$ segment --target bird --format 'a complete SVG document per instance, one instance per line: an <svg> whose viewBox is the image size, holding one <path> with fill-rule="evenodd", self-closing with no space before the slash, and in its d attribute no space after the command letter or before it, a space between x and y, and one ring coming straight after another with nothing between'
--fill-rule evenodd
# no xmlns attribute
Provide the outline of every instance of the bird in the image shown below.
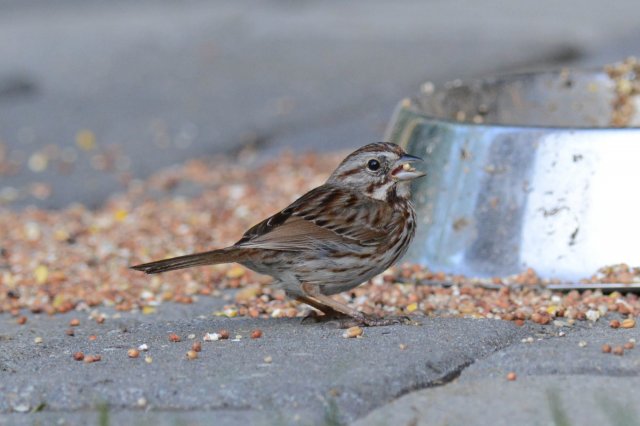
<svg viewBox="0 0 640 426"><path fill-rule="evenodd" d="M401 319L368 315L329 296L353 289L389 268L405 254L415 234L416 226L416 213L411 200L411 181L427 174L414 168L414 163L424 162L422 158L407 153L398 145L387 142L377 142L365 145L348 155L332 173L324 184L311 190L280 211L252 227L234 244L228 247L131 266L135 270L153 274L191 267L236 262L258 273L269 275L274 279L272 285L283 290L287 296L309 305L325 314L316 318L339 321L342 327L357 325L378 326L397 324Z"/></svg>

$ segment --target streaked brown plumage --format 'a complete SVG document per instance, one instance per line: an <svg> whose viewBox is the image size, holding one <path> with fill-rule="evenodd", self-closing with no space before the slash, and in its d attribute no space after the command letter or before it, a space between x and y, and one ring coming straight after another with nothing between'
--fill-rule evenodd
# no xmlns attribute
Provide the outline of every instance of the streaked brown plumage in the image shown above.
<svg viewBox="0 0 640 426"><path fill-rule="evenodd" d="M399 146L388 143L373 143L360 148L345 158L325 184L310 191L281 211L249 229L237 243L226 248L153 262L131 267L150 274L201 265L237 262L255 271L272 276L276 285L284 289L287 294L324 312L327 317L347 316L362 325L384 325L395 321L391 319L371 318L348 306L337 302L327 296L354 288L388 268L404 254L415 233L415 214L410 198L410 181L425 174L412 168L409 164L421 159L406 154Z"/></svg>

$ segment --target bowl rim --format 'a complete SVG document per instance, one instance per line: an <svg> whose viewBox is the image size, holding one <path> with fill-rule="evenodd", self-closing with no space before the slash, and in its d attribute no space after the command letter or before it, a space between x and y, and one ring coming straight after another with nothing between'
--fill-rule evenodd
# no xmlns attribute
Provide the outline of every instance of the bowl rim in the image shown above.
<svg viewBox="0 0 640 426"><path fill-rule="evenodd" d="M427 121L438 122L456 126L479 128L492 128L522 130L573 131L608 132L623 132L627 131L636 132L640 130L640 125L620 127L616 126L567 126L495 123L489 122L476 123L472 121L460 121L449 118L443 118L430 114L425 113L419 106L418 99L422 97L432 96L439 89L434 89L433 93L427 94L420 93L419 95L404 98L396 105L389 124L386 135L390 135L395 127L399 116L404 110L414 114ZM527 77L533 77L543 75L581 74L606 75L602 68L562 68L553 70L535 71L528 71L500 74L492 77L467 79L469 80L456 79L445 82L441 90L451 90L445 86L451 84L452 88L485 84L494 84L502 80L508 81L521 80Z"/></svg>

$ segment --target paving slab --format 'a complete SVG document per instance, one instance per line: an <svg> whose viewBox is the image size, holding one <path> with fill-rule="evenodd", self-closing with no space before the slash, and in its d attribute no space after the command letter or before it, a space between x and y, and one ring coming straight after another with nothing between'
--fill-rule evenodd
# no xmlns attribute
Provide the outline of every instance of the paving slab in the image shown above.
<svg viewBox="0 0 640 426"><path fill-rule="evenodd" d="M595 323L587 322L571 329L566 328L553 330L549 337L538 337L534 334L527 337L534 337L533 343L519 343L472 366L465 371L460 380L470 381L480 377L503 377L510 371L515 371L519 376L554 375L583 375L631 377L640 375L640 348L635 348L626 352L623 357L602 353L602 344L608 344L613 347L623 345L631 339L640 342L640 329L636 327L629 329L611 329L606 318ZM554 334L564 330L566 336L554 338Z"/></svg>
<svg viewBox="0 0 640 426"><path fill-rule="evenodd" d="M426 389L406 396L353 423L353 426L381 426L385 425L404 426L435 425L459 426L466 425L556 425L560 426L579 425L640 425L640 412L637 401L640 396L637 377L608 377L584 375L524 376L511 383L502 378L486 378L469 382L459 381L440 388Z"/></svg>
<svg viewBox="0 0 640 426"><path fill-rule="evenodd" d="M476 362L462 372L458 379L446 386L422 390L406 395L358 420L355 425L393 424L398 425L466 425L485 424L506 425L521 424L592 425L599 424L634 425L640 422L640 413L638 409L640 365L640 349L636 348L627 351L621 356L603 353L601 348L603 344L622 345L632 339L640 340L640 329L610 329L606 320L595 323L584 323L572 328L559 328L529 329L530 334L524 338L532 343L519 342ZM516 381L507 381L508 372L516 372ZM559 332L567 333L559 338Z"/></svg>
<svg viewBox="0 0 640 426"><path fill-rule="evenodd" d="M208 298L192 306L165 304L153 315L130 314L98 324L82 316L74 337L65 335L69 319L78 312L52 317L30 315L27 324L20 326L8 315L0 316L2 327L0 342L0 414L8 423L61 418L82 423L98 415L103 404L112 418L137 418L145 413L154 422L161 417L166 424L183 419L204 419L212 415L218 424L230 424L244 418L274 424L316 424L328 421L350 422L410 391L451 381L464 367L521 339L527 331L508 322L494 320L422 319L422 325L367 328L362 339L342 338L343 331L326 324L301 324L299 319L256 319L215 317L211 313L223 302ZM238 341L204 342L199 359L188 361L185 356L192 343L187 335L194 334L198 338L223 328L243 337ZM102 361L90 364L73 360L72 353L102 354ZM126 349L147 343L151 348L138 359L128 359ZM167 341L171 331L181 336L183 341L176 343ZM255 327L264 331L260 339L248 338ZM145 354L153 357L151 365L144 361ZM43 344L33 343L36 336L43 337ZM91 334L99 336L92 342L86 337Z"/></svg>

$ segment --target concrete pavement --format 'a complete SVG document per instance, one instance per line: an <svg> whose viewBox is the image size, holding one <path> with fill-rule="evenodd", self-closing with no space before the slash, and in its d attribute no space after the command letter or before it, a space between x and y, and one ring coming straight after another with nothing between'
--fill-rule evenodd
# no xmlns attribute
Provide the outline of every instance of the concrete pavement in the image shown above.
<svg viewBox="0 0 640 426"><path fill-rule="evenodd" d="M446 386L421 390L407 395L357 421L353 425L473 425L488 424L503 425L526 424L585 425L637 425L640 421L640 413L637 402L640 395L637 384L640 373L640 349L636 348L627 351L621 356L603 353L601 348L602 344L622 345L632 339L640 340L640 333L637 328L626 330L609 328L605 320L594 324L588 322L560 337L535 338L532 343L520 342L476 362L461 373L458 379ZM512 382L506 380L507 372L516 372L517 378Z"/></svg>
<svg viewBox="0 0 640 426"><path fill-rule="evenodd" d="M633 424L638 419L636 382L640 366L640 348L626 350L623 356L602 353L601 344L621 345L640 336L638 329L611 329L606 321L577 323L572 327L540 326L529 323L522 327L500 320L418 318L423 325L367 328L362 339L345 339L332 325L300 325L300 319L264 319L222 318L211 315L225 303L219 298L203 298L194 305L162 304L154 314L124 313L113 317L114 312L104 309L108 319L101 325L88 318L89 313L74 312L53 317L30 314L26 325L17 325L13 316L0 315L2 330L0 337L0 424L87 424L107 415L111 424L234 424L240 421L252 424L354 424L358 425L449 424ZM102 355L102 360L90 365L71 358L75 351ZM203 335L227 328L232 340L203 342ZM203 343L199 359L189 361L184 356L195 340ZM150 348L136 359L127 358L127 350L145 343ZM81 319L73 337L64 334L72 317ZM260 339L250 339L251 332L258 327L264 333ZM168 341L168 334L177 333L183 341L175 343ZM516 372L516 381L507 381L508 372ZM35 343L35 337L42 337L43 343Z"/></svg>
<svg viewBox="0 0 640 426"><path fill-rule="evenodd" d="M456 377L467 366L524 338L527 329L502 320L421 319L422 325L367 328L362 338L348 339L341 337L344 331L329 325L302 325L299 319L256 319L215 317L211 313L222 306L219 298L205 298L195 305L162 304L153 315L127 313L99 324L76 312L50 318L45 315L30 315L27 324L18 326L10 315L0 315L2 325L0 365L0 424L66 421L72 424L84 423L106 406L114 424L160 421L161 425L193 421L197 424L210 424L206 419L216 419L215 424L235 424L243 418L251 424L341 424L355 420L379 406L413 390L445 384ZM102 355L102 361L91 364L74 360L72 356L76 351ZM204 343L202 336L227 328L232 339ZM202 342L202 352L197 360L187 360L185 355L195 340ZM150 348L137 359L128 358L127 351L144 343ZM65 335L71 317L81 318L73 337ZM258 328L264 333L260 339L250 339L251 331ZM170 333L177 333L183 341L174 343L167 340ZM144 361L146 355L153 357L150 364ZM34 343L35 337L42 337L43 343ZM98 336L94 342L87 338L92 334ZM232 341L236 335L243 336L239 341Z"/></svg>

